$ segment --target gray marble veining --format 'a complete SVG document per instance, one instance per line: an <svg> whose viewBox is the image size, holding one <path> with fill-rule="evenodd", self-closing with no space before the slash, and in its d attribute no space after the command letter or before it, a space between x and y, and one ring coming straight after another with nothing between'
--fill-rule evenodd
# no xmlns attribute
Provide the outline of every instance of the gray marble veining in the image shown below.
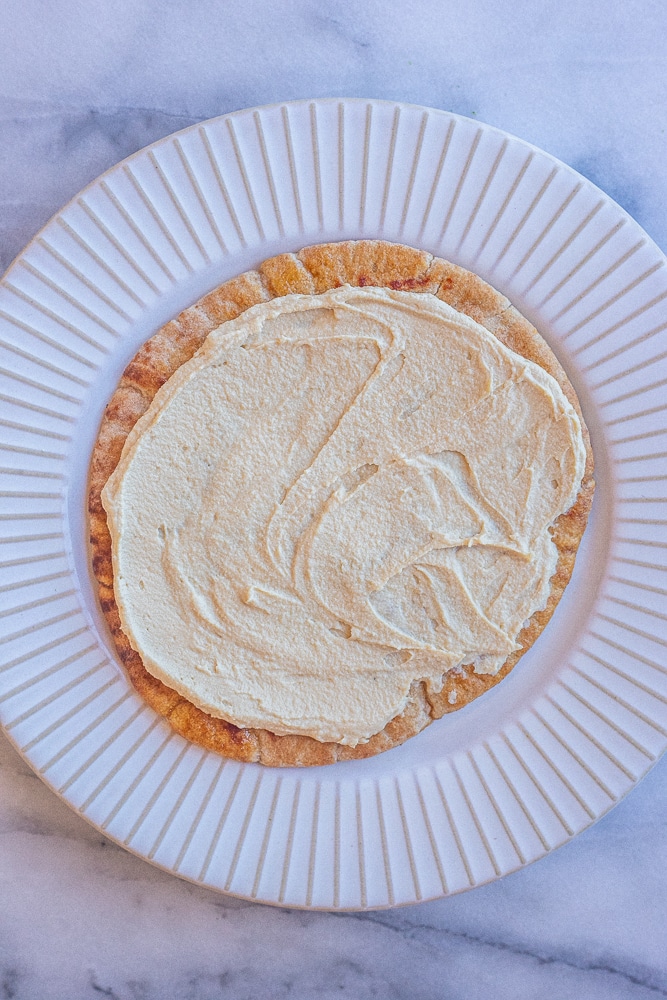
<svg viewBox="0 0 667 1000"><path fill-rule="evenodd" d="M580 997L602 1000L667 996L667 955L663 944L667 920L667 768L662 763L608 817L548 858L498 882L449 899L396 910L351 914L312 913L266 907L218 895L165 874L112 844L61 803L30 771L4 737L0 742L0 992L0 996L20 999L110 996L125 1000L236 998L375 996L429 998L485 998L488 993L525 1000Z"/></svg>
<svg viewBox="0 0 667 1000"><path fill-rule="evenodd" d="M664 49L667 10L660 0L634 5L599 0L503 4L477 0L465 5L424 1L354 4L345 0L228 3L217 0L131 2L6 0L0 37L0 272L57 209L95 176L138 148L203 118L251 105L312 96L372 96L437 106L495 124L560 156L618 200L662 247L667 249L667 200L664 195L667 101ZM525 871L460 896L399 910L354 914L305 913L248 904L201 889L157 870L107 841L65 806L34 776L4 737L0 741L0 997L18 1000L109 997L124 1000L313 997L461 998L631 1000L667 995L667 762L662 762L607 818L566 846Z"/></svg>

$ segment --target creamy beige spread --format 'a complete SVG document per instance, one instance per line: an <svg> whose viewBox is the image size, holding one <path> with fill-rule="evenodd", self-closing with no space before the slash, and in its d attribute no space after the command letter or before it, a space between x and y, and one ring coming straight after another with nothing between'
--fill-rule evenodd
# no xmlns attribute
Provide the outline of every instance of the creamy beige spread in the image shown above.
<svg viewBox="0 0 667 1000"><path fill-rule="evenodd" d="M368 740L404 708L411 683L418 678L439 691L444 673L468 663L481 673L496 673L516 644L523 622L545 605L558 555L547 528L574 503L584 471L585 452L579 419L555 380L535 364L510 351L482 327L429 294L345 287L316 296L287 296L254 307L211 333L199 352L170 379L128 437L119 465L102 493L112 536L116 597L124 629L148 670L208 713L236 724L352 745Z"/></svg>

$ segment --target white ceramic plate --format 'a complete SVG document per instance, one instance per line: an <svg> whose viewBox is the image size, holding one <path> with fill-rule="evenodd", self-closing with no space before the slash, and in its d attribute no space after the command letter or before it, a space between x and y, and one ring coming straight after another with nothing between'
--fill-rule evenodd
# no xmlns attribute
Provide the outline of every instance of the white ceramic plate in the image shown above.
<svg viewBox="0 0 667 1000"><path fill-rule="evenodd" d="M109 837L166 869L217 889L270 902L303 907L366 908L408 903L468 889L538 859L598 819L646 772L667 744L665 461L667 450L667 269L661 252L619 207L584 178L548 155L496 129L443 112L382 102L324 100L274 106L225 116L161 141L112 169L55 217L14 264L0 286L0 418L2 481L0 492L0 717L11 739L49 785ZM362 236L407 242L470 267L502 291L537 325L564 364L580 396L596 454L598 488L594 509L571 585L544 635L499 688L380 758L308 770L274 770L226 761L177 737L135 694L117 661L97 606L88 564L84 508L87 465L103 408L124 366L141 342L172 316L222 281L274 254L313 243Z"/></svg>

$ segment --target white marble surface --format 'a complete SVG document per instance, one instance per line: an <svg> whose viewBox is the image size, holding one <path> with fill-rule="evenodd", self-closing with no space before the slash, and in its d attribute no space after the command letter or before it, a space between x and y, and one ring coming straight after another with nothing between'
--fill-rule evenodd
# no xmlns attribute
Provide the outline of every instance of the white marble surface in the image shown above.
<svg viewBox="0 0 667 1000"><path fill-rule="evenodd" d="M667 111L667 76L663 70L667 9L661 0L633 3L590 1L443 4L427 0L356 3L289 0L232 4L227 0L55 0L4 0L0 36L0 272L53 212L90 180L133 150L194 121L253 104L315 96L366 96L404 100L455 111L491 123L533 142L574 166L619 201L663 248L667 250L667 200L664 195ZM611 1000L667 995L667 762L661 762L637 789L597 826L529 869L461 896L391 912L340 915L279 910L222 897L159 872L105 840L57 799L27 768L4 737L0 737L0 997L20 1000L109 997L125 1000L298 997L530 998Z"/></svg>

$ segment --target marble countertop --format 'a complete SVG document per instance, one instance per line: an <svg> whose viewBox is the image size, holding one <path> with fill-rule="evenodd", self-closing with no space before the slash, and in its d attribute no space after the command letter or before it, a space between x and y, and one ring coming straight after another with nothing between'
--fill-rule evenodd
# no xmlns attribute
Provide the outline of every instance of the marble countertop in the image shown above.
<svg viewBox="0 0 667 1000"><path fill-rule="evenodd" d="M230 3L226 0L58 1L5 0L0 41L0 273L57 209L100 172L151 141L201 119L261 103L318 96L360 96L401 100L449 110L498 126L551 152L594 181L631 213L663 250L667 250L667 200L664 195L667 112L667 79L663 66L667 10L661 0L632 4L578 1L452 4L413 0L353 4L350 0ZM123 1000L311 997L526 998L607 1000L667 996L667 761L660 762L640 785L599 824L535 865L463 895L393 911L341 914L283 910L227 898L166 875L107 841L51 793L0 734L0 997L20 1000L107 997Z"/></svg>

